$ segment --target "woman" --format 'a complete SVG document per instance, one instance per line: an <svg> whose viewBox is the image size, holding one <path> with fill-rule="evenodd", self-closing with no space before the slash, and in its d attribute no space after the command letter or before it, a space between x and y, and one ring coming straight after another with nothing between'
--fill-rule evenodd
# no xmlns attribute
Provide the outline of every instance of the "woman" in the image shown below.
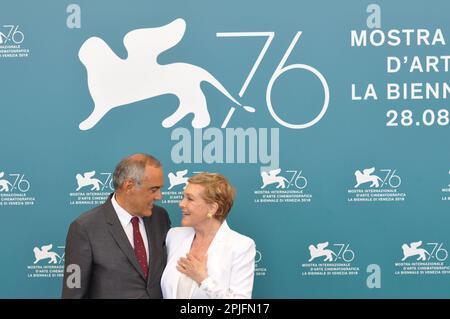
<svg viewBox="0 0 450 319"><path fill-rule="evenodd" d="M168 261L161 280L163 296L167 299L179 298L183 299L212 298L251 298L254 277L255 245L253 240L230 229L225 220L233 204L235 192L224 176L214 173L200 173L190 178L182 200L179 205L182 211L182 227L171 228L167 235L166 242L168 253Z"/></svg>

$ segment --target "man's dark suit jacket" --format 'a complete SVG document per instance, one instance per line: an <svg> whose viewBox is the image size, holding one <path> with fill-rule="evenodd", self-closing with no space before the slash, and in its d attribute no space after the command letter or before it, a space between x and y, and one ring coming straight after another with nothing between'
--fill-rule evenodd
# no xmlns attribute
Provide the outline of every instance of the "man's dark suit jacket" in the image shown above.
<svg viewBox="0 0 450 319"><path fill-rule="evenodd" d="M64 274L62 298L162 298L160 283L161 276L166 264L167 257L165 243L165 238L170 226L170 220L166 210L154 204L152 216L143 218L147 234L149 251L149 274L147 282L142 271L132 247L113 207L110 196L105 203L83 214L70 225L66 241ZM79 265L81 272L81 288L69 288L67 284L67 278L72 284L76 282L73 276L76 272L69 268L70 272L67 271L67 267L72 264Z"/></svg>

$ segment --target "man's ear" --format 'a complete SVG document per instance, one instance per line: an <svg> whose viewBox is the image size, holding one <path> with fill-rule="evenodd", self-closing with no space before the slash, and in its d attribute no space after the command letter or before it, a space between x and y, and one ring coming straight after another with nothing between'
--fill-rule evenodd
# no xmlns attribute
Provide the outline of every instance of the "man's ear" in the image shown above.
<svg viewBox="0 0 450 319"><path fill-rule="evenodd" d="M134 180L130 179L126 179L123 184L123 188L125 192L128 192L132 190L135 185L135 184Z"/></svg>

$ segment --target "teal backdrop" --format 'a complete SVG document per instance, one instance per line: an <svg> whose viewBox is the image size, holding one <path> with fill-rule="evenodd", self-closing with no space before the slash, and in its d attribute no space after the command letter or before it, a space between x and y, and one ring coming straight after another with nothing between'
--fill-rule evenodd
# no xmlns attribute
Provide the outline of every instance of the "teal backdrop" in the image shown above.
<svg viewBox="0 0 450 319"><path fill-rule="evenodd" d="M168 211L174 227L180 224L179 206L186 178L200 171L219 172L227 176L237 190L237 198L227 221L232 228L255 239L257 250L253 298L450 298L450 210L449 79L450 3L443 1L271 1L267 0L117 1L19 1L3 0L0 12L0 184L1 298L59 298L62 285L65 239L69 224L83 212L102 203L112 190L111 174L120 159L135 152L151 153L163 162L165 178L163 205Z"/></svg>

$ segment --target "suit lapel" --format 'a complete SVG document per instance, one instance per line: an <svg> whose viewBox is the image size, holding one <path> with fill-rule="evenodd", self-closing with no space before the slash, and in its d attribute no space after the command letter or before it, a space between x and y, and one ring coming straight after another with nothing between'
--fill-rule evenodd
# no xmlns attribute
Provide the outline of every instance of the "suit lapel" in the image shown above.
<svg viewBox="0 0 450 319"><path fill-rule="evenodd" d="M218 250L226 242L230 229L226 221L223 221L223 222L216 234L210 245L208 249L208 256L212 253Z"/></svg>
<svg viewBox="0 0 450 319"><path fill-rule="evenodd" d="M111 202L111 195L105 204L104 203L105 208L104 210L106 221L108 225L108 229L114 239L122 251L127 257L130 262L134 267L144 280L145 278L144 274L138 262L133 249L129 241L114 209Z"/></svg>
<svg viewBox="0 0 450 319"><path fill-rule="evenodd" d="M148 252L149 256L148 257L149 269L148 280L149 280L153 277L152 274L155 267L154 262L155 258L154 253L156 249L157 248L153 247L154 240L152 237L154 232L150 231L152 227L153 224L151 216L149 217L144 217L143 219L145 227L146 235L147 235L148 247Z"/></svg>
<svg viewBox="0 0 450 319"><path fill-rule="evenodd" d="M213 239L208 249L207 253L208 257L207 264L209 275L215 275L214 271L215 269L212 265L220 265L221 260L220 259L222 256L223 248L227 240L230 229L225 220L223 222ZM192 298L198 289L198 285L194 282L191 289L189 298ZM194 236L192 236L189 247L190 247ZM220 257L216 260L216 256Z"/></svg>
<svg viewBox="0 0 450 319"><path fill-rule="evenodd" d="M219 278L223 275L221 273L217 273L217 265L220 265L223 260L223 254L228 237L230 229L226 221L223 222L213 239L211 243L208 248L208 259L207 264L208 270L208 274L214 278ZM198 285L194 284L192 288L190 298L191 298L197 293L198 289Z"/></svg>
<svg viewBox="0 0 450 319"><path fill-rule="evenodd" d="M193 228L191 228L191 232L187 233L185 237L184 238L180 238L181 240L181 244L179 248L175 254L173 254L177 257L172 259L174 260L168 262L173 262L176 268L176 266L180 257L186 257L186 254L189 253L195 234L195 232ZM181 274L178 270L176 274L175 286L174 284L173 287L172 296L175 298L177 295L178 286ZM193 289L196 284L194 282L191 288L189 296L192 297L192 296L194 289Z"/></svg>

